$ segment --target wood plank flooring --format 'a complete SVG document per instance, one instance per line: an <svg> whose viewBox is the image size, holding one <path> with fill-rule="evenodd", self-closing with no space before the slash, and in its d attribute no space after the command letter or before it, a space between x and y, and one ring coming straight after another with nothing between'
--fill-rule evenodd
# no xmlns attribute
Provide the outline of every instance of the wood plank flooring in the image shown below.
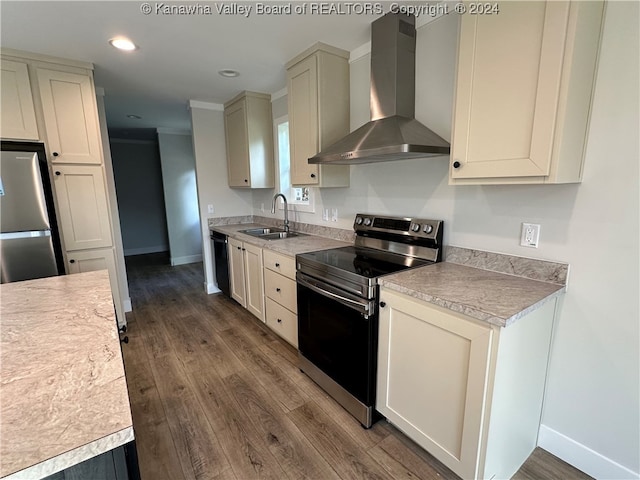
<svg viewBox="0 0 640 480"><path fill-rule="evenodd" d="M367 431L297 368L296 351L240 306L221 294L207 295L203 292L202 264L170 267L162 254L127 258L127 270L134 311L127 315L129 344L122 344L142 479L151 480L341 479L456 479L452 472L385 421L380 421ZM521 480L586 479L590 477L538 448L514 478Z"/></svg>

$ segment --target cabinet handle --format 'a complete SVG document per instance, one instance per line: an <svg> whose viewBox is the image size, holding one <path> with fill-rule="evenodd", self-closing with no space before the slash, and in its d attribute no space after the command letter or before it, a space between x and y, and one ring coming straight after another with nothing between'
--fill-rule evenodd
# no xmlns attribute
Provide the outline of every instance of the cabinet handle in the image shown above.
<svg viewBox="0 0 640 480"><path fill-rule="evenodd" d="M280 292L282 290L280 288L276 288L276 292Z"/></svg>
<svg viewBox="0 0 640 480"><path fill-rule="evenodd" d="M386 307L386 303L383 301L380 302L380 307L382 308Z"/></svg>
<svg viewBox="0 0 640 480"><path fill-rule="evenodd" d="M277 320L278 323L281 323L282 321L279 317Z"/></svg>
<svg viewBox="0 0 640 480"><path fill-rule="evenodd" d="M59 155L59 153L58 152L54 152L51 154L55 157L58 157Z"/></svg>
<svg viewBox="0 0 640 480"><path fill-rule="evenodd" d="M72 264L76 262L75 261L74 259L70 259L69 262L70 263Z"/></svg>
<svg viewBox="0 0 640 480"><path fill-rule="evenodd" d="M280 264L279 263L275 263L275 267L278 268L280 267Z"/></svg>
<svg viewBox="0 0 640 480"><path fill-rule="evenodd" d="M455 162L454 160L453 167L457 169L458 168L462 165L461 164L460 162L456 160Z"/></svg>
<svg viewBox="0 0 640 480"><path fill-rule="evenodd" d="M316 178L316 174L315 173L311 173L310 176L312 178Z"/></svg>
<svg viewBox="0 0 640 480"><path fill-rule="evenodd" d="M61 174L61 172L59 171L55 171L55 175L58 176L62 175Z"/></svg>

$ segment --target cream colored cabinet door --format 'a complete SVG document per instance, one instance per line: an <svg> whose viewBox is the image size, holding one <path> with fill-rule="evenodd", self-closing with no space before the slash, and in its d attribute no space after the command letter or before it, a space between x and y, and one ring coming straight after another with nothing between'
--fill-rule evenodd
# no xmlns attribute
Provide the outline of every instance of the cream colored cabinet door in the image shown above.
<svg viewBox="0 0 640 480"><path fill-rule="evenodd" d="M112 248L106 248L102 249L94 249L75 251L66 251L67 266L67 270L69 274L81 273L106 269L109 273L111 288L116 305L120 304L120 298L117 279L115 256L114 252Z"/></svg>
<svg viewBox="0 0 640 480"><path fill-rule="evenodd" d="M262 249L258 247L245 243L243 252L244 254L244 263L246 295L246 308L259 319L264 322L265 320L265 302L263 272L263 262Z"/></svg>
<svg viewBox="0 0 640 480"><path fill-rule="evenodd" d="M241 305L246 308L246 304L245 283L243 243L233 238L228 238L228 251L231 291L231 297Z"/></svg>
<svg viewBox="0 0 640 480"><path fill-rule="evenodd" d="M2 59L1 66L0 88L1 92L1 104L0 137L4 139L35 140L39 139L34 106L27 65L23 63Z"/></svg>
<svg viewBox="0 0 640 480"><path fill-rule="evenodd" d="M496 15L461 15L457 78L452 137L450 178L453 183L559 183L580 181L602 18L602 2L507 2L499 4L500 12ZM487 178L486 182L464 181Z"/></svg>
<svg viewBox="0 0 640 480"><path fill-rule="evenodd" d="M318 43L287 63L287 78L291 179L292 185L306 185L322 187L349 187L350 173L349 165L316 165L308 163L308 159L323 149L331 145L349 133L349 77L348 52L324 44Z"/></svg>
<svg viewBox="0 0 640 480"><path fill-rule="evenodd" d="M105 248L103 249L94 249L66 252L66 260L67 272L71 274L102 270L108 270L115 310L119 325L126 325L126 319L124 310L122 306L121 295L119 288L118 283L115 255L113 248Z"/></svg>
<svg viewBox="0 0 640 480"><path fill-rule="evenodd" d="M225 119L225 135L227 152L228 172L228 181L230 187L251 187L250 176L249 151L247 125L247 119L246 100L242 99L226 109L224 113Z"/></svg>
<svg viewBox="0 0 640 480"><path fill-rule="evenodd" d="M111 226L109 219L108 203L102 166L58 165L53 165L53 180L58 208L57 214L66 251L98 248L112 246Z"/></svg>
<svg viewBox="0 0 640 480"><path fill-rule="evenodd" d="M270 95L246 91L240 94L225 104L225 134L227 153L228 175L228 183L230 187L261 188L274 188L275 168L273 153L273 132L271 102Z"/></svg>
<svg viewBox="0 0 640 480"><path fill-rule="evenodd" d="M486 409L486 385L489 374L491 344L493 331L491 327L466 320L407 296L383 288L380 297L378 369L376 407L385 417L462 478L477 478L478 474L483 422Z"/></svg>
<svg viewBox="0 0 640 480"><path fill-rule="evenodd" d="M102 152L94 88L92 80L90 76L44 69L39 68L37 72L38 83L42 104L47 142L50 156L52 163L97 164L102 164Z"/></svg>
<svg viewBox="0 0 640 480"><path fill-rule="evenodd" d="M318 135L318 104L317 59L314 55L288 69L288 85L287 85L289 112L291 181L292 185L317 185L319 181L318 166L309 164L306 160L319 152Z"/></svg>

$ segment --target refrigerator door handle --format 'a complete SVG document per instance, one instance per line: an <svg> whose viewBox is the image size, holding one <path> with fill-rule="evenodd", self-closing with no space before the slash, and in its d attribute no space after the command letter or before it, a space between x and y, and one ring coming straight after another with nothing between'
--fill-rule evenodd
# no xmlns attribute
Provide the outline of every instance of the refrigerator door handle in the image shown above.
<svg viewBox="0 0 640 480"><path fill-rule="evenodd" d="M16 232L0 233L0 240L7 240L24 238L43 237L51 236L51 230L42 230L40 231L32 231Z"/></svg>

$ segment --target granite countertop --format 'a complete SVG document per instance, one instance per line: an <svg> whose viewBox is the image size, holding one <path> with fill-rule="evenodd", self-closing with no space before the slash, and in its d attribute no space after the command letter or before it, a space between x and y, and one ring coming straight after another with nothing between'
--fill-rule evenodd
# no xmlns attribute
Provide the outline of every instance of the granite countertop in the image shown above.
<svg viewBox="0 0 640 480"><path fill-rule="evenodd" d="M443 262L390 275L379 278L379 284L390 289L494 325L506 327L566 290L564 285L530 279L447 262Z"/></svg>
<svg viewBox="0 0 640 480"><path fill-rule="evenodd" d="M249 243L256 246L290 256L294 257L298 254L307 252L347 246L352 245L352 243L314 235L310 234L306 234L291 238L274 240L266 240L239 232L251 228L259 228L266 227L265 225L253 223L224 225L210 226L210 229L227 235L238 240Z"/></svg>
<svg viewBox="0 0 640 480"><path fill-rule="evenodd" d="M107 271L98 271L5 284L0 286L0 458L0 477L10 479L39 479L132 441L134 437L129 401L109 279Z"/></svg>

